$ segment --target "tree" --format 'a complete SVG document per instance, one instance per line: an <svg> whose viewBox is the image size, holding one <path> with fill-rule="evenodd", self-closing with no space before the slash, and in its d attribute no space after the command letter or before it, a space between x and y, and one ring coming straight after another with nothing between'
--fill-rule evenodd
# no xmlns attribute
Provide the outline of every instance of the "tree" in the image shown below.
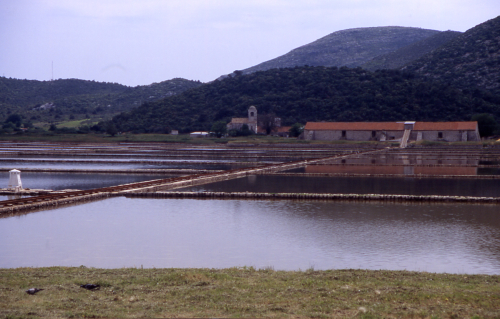
<svg viewBox="0 0 500 319"><path fill-rule="evenodd" d="M242 129L232 129L228 131L229 136L233 137L244 136L248 136L253 134L255 133L251 130L249 128L247 124L243 124L241 128Z"/></svg>
<svg viewBox="0 0 500 319"><path fill-rule="evenodd" d="M109 122L106 127L106 133L111 135L112 137L116 135L118 132L117 128L116 127L113 122Z"/></svg>
<svg viewBox="0 0 500 319"><path fill-rule="evenodd" d="M20 127L22 123L22 116L18 114L12 114L8 116L5 122L5 123L9 123L9 122L13 123L16 127Z"/></svg>
<svg viewBox="0 0 500 319"><path fill-rule="evenodd" d="M238 130L239 137L240 136L248 136L252 134L253 132L254 131L250 130L247 124L243 124L240 130Z"/></svg>
<svg viewBox="0 0 500 319"><path fill-rule="evenodd" d="M266 132L267 136L268 135L277 128L276 115L273 113L266 113L268 114L259 115L258 118L258 125L263 128Z"/></svg>
<svg viewBox="0 0 500 319"><path fill-rule="evenodd" d="M226 122L221 120L214 123L211 128L211 131L215 133L218 138L222 137L227 131L227 127Z"/></svg>
<svg viewBox="0 0 500 319"><path fill-rule="evenodd" d="M19 130L13 122L7 122L2 125L2 129L6 132L10 133L16 130Z"/></svg>
<svg viewBox="0 0 500 319"><path fill-rule="evenodd" d="M481 113L483 114L476 114L472 116L471 120L476 122L477 120L478 124L479 133L481 137L487 137L493 135L498 128L498 124L495 119L491 114L485 113Z"/></svg>
<svg viewBox="0 0 500 319"><path fill-rule="evenodd" d="M304 127L303 125L299 123L296 123L292 125L289 131L290 137L296 137L300 136L300 135L303 131Z"/></svg>

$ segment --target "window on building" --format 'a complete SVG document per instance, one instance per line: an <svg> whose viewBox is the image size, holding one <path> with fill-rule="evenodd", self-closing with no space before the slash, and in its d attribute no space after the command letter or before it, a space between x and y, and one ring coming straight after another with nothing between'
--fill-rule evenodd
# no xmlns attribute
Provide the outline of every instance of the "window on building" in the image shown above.
<svg viewBox="0 0 500 319"><path fill-rule="evenodd" d="M376 131L372 131L372 137L376 137Z"/></svg>
<svg viewBox="0 0 500 319"><path fill-rule="evenodd" d="M250 116L254 117L252 116L254 116L254 112L250 112Z"/></svg>
<svg viewBox="0 0 500 319"><path fill-rule="evenodd" d="M346 137L346 131L344 131L346 130L342 131L342 137Z"/></svg>
<svg viewBox="0 0 500 319"><path fill-rule="evenodd" d="M443 133L442 132L438 132L438 138L443 138Z"/></svg>

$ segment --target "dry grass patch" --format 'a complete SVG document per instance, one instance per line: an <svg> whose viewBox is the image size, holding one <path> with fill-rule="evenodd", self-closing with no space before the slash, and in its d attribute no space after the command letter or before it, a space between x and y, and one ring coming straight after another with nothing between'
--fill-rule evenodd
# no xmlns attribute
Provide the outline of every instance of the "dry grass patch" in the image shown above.
<svg viewBox="0 0 500 319"><path fill-rule="evenodd" d="M114 317L123 318L158 317L268 317L291 318L393 318L400 317L423 318L500 318L500 276L438 274L398 271L366 271L362 270L300 271L288 272L269 269L259 270L252 268L207 269L105 269L54 267L50 268L34 268L0 269L0 318L34 318L39 317L62 318L99 318ZM78 287L86 283L95 283L101 286L100 290L90 291ZM24 291L32 286L46 289L33 296L27 295Z"/></svg>

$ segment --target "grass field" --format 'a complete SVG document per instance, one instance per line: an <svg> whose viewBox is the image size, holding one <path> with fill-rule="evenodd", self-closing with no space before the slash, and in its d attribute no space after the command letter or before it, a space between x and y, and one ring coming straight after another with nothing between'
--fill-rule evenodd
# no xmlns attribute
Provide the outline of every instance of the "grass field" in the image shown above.
<svg viewBox="0 0 500 319"><path fill-rule="evenodd" d="M0 135L0 141L27 142L51 142L88 143L109 143L132 142L151 142L174 143L197 144L203 145L228 144L285 144L371 144L383 143L388 146L399 146L397 142L350 141L319 141L299 140L295 138L288 138L256 135L247 137L225 138L217 138L213 137L203 138L190 137L189 134L176 135L162 134L123 134L112 137L106 134L59 134L47 132L47 133L38 135L32 134L4 134ZM425 146L440 145L473 145L480 144L487 145L500 144L500 142L496 142L492 140L483 142L463 142L457 143L435 142L418 142L417 145Z"/></svg>
<svg viewBox="0 0 500 319"><path fill-rule="evenodd" d="M271 269L238 268L222 269L101 269L78 267L0 269L0 316L4 318L93 318L238 317L327 318L500 318L500 276L435 274L422 272L392 271L340 270L316 271L312 269L302 271L275 271ZM78 286L87 283L101 284L100 290L88 291ZM46 289L35 295L28 295L24 291L32 286Z"/></svg>
<svg viewBox="0 0 500 319"><path fill-rule="evenodd" d="M211 137L203 138L191 137L187 134L178 135L160 134L123 134L112 137L105 134L62 134L48 133L41 135L20 134L0 135L0 140L7 141L15 141L26 142L30 141L53 142L70 142L93 143L108 143L131 142L153 142L176 143L201 144L225 144L229 143L248 144L304 144L323 144L329 142L319 141L310 141L298 140L294 138L287 138L268 136L255 136L231 138L219 138ZM372 142L352 142L355 143L374 143ZM344 140L339 143L346 143Z"/></svg>
<svg viewBox="0 0 500 319"><path fill-rule="evenodd" d="M84 119L80 120L75 120L71 121L63 122L57 125L58 128L66 127L69 128L77 128L83 125L86 125L91 126L98 123L95 121L93 121L89 119Z"/></svg>

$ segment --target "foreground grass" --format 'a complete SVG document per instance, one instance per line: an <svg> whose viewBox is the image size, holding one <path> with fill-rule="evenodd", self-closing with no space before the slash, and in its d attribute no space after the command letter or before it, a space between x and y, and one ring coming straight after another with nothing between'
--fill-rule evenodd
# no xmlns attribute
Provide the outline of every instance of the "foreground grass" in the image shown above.
<svg viewBox="0 0 500 319"><path fill-rule="evenodd" d="M425 318L500 318L500 276L435 274L401 271L374 271L354 270L308 271L286 272L269 269L257 270L253 268L204 269L107 269L53 267L49 268L34 268L0 269L0 318L15 318L46 317L54 318L147 317L244 317L335 318L351 317L366 318L391 318L402 317ZM88 291L78 286L87 283L101 284L101 289L97 291ZM27 295L24 290L34 287L46 289L35 295Z"/></svg>

